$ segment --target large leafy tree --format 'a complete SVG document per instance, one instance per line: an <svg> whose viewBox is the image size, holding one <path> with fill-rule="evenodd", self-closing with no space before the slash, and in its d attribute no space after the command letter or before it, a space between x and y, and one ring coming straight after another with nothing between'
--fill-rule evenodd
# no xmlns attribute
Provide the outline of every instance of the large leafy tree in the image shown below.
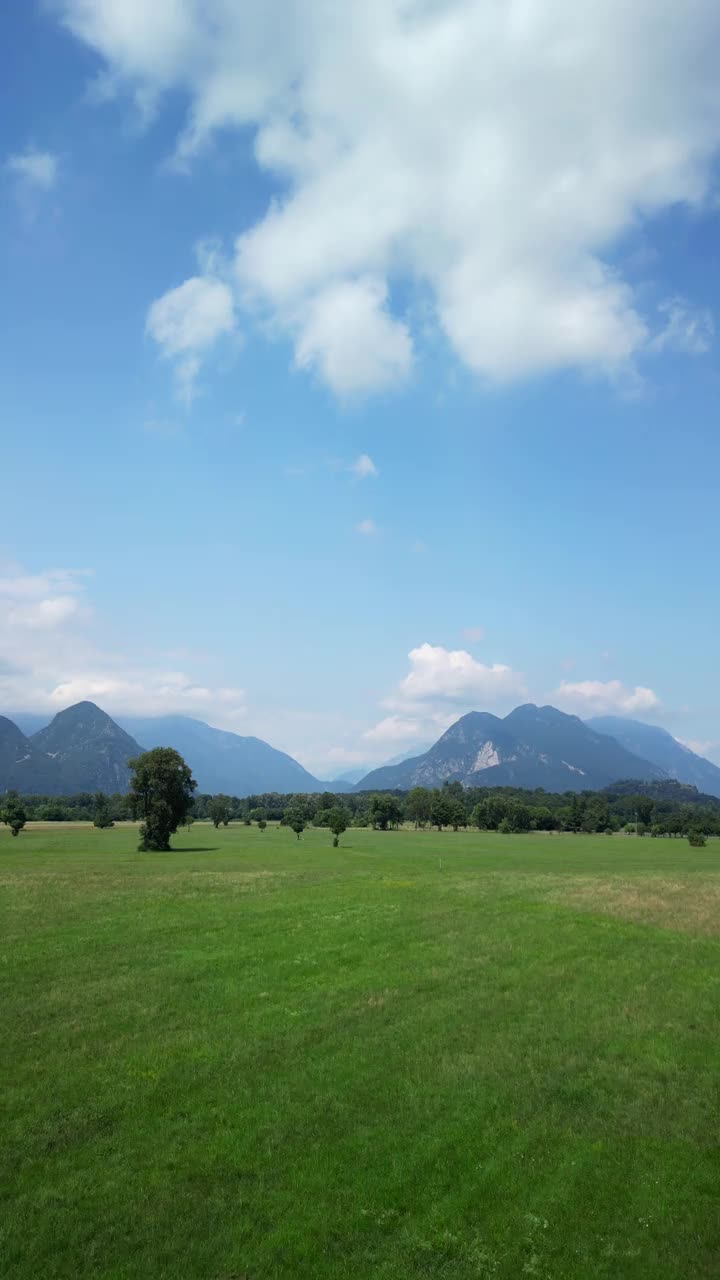
<svg viewBox="0 0 720 1280"><path fill-rule="evenodd" d="M9 792L6 801L2 814L4 823L9 826L13 837L17 837L20 832L25 826L27 818L26 812L21 802L17 792Z"/></svg>
<svg viewBox="0 0 720 1280"><path fill-rule="evenodd" d="M129 796L133 817L142 817L139 849L145 851L168 851L170 837L185 820L191 807L196 784L189 767L178 752L171 748L155 748L128 762L132 775Z"/></svg>

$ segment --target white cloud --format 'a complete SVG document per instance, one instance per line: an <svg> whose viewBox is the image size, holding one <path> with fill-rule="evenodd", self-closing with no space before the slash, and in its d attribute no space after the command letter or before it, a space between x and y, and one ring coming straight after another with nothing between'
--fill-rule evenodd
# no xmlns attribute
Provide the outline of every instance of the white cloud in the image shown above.
<svg viewBox="0 0 720 1280"><path fill-rule="evenodd" d="M58 159L53 153L29 148L23 152L15 154L9 157L6 163L6 167L25 187L40 191L48 191L55 185L58 175Z"/></svg>
<svg viewBox="0 0 720 1280"><path fill-rule="evenodd" d="M486 631L483 626L472 626L464 628L462 634L464 639L468 642L474 644L478 643L485 638Z"/></svg>
<svg viewBox="0 0 720 1280"><path fill-rule="evenodd" d="M466 703L483 703L526 694L524 678L507 665L496 663L490 666L477 661L465 650L449 650L443 647L425 643L409 652L411 670L400 683L398 694L392 701L412 704L438 700Z"/></svg>
<svg viewBox="0 0 720 1280"><path fill-rule="evenodd" d="M378 470L370 456L367 454L363 453L347 468L359 479L377 476Z"/></svg>
<svg viewBox="0 0 720 1280"><path fill-rule="evenodd" d="M407 378L412 362L412 343L406 326L392 318L386 306L386 287L382 281L366 279L331 284L306 302L296 314L296 364L300 369L315 369L335 392L344 396L389 387Z"/></svg>
<svg viewBox="0 0 720 1280"><path fill-rule="evenodd" d="M383 705L391 714L382 719L363 734L365 740L383 746L397 742L401 743L434 741L460 716L470 710L482 710L499 703L513 702L527 693L523 676L505 664L486 665L477 661L466 650L452 650L424 643L409 652L410 669L392 694L383 700Z"/></svg>
<svg viewBox="0 0 720 1280"><path fill-rule="evenodd" d="M8 613L8 621L10 625L33 628L50 629L59 625L78 612L80 607L77 599L72 596L54 596L36 601L32 603L12 606Z"/></svg>
<svg viewBox="0 0 720 1280"><path fill-rule="evenodd" d="M591 680L578 682L563 681L550 697L560 706L584 715L610 713L619 711L628 714L634 714L652 711L660 705L660 700L653 690L644 686L627 687L618 680L602 681Z"/></svg>
<svg viewBox="0 0 720 1280"><path fill-rule="evenodd" d="M0 601L4 620L0 625L0 643L5 635L7 645L17 646L20 657L27 639L22 636L26 630L53 630L75 615L87 616L88 610L82 599L82 594L89 571L79 570L50 570L40 574L6 573L0 580Z"/></svg>
<svg viewBox="0 0 720 1280"><path fill-rule="evenodd" d="M168 670L160 662L141 664L127 657L106 652L96 646L90 629L94 614L86 594L92 577L88 570L52 569L32 575L12 566L4 567L0 579L0 714L14 709L55 711L83 699L97 700L108 712L149 714L179 711L237 719L246 713L244 690L204 683L181 671Z"/></svg>
<svg viewBox="0 0 720 1280"><path fill-rule="evenodd" d="M232 291L224 281L208 276L194 276L154 301L149 309L146 324L147 332L159 346L163 356L176 361L176 378L180 398L189 403L195 395L195 384L202 358L221 336L231 333L235 328L235 313Z"/></svg>
<svg viewBox="0 0 720 1280"><path fill-rule="evenodd" d="M371 536L375 535L379 532L378 527L373 519L370 518L366 518L357 523L355 527L356 532L364 536Z"/></svg>
<svg viewBox="0 0 720 1280"><path fill-rule="evenodd" d="M410 282L409 297L433 304L437 324L461 361L484 377L503 380L561 367L621 373L640 351L662 351L672 339L653 339L639 300L612 260L620 235L675 204L700 205L708 195L720 132L720 85L716 68L720 15L716 0L668 0L659 13L656 0L594 4L589 0L521 0L503 5L462 0L250 0L234 5L222 0L59 0L68 27L105 59L108 89L129 91L145 115L168 93L179 90L190 104L176 154L187 165L215 131L254 128L256 161L282 188L262 219L238 237L234 277L241 302L291 335L297 365L315 371L341 394L391 386L411 372L413 343L408 322L391 311L390 287ZM681 323L684 350L704 350L704 338ZM678 323L668 321L677 347Z"/></svg>
<svg viewBox="0 0 720 1280"><path fill-rule="evenodd" d="M392 715L385 718L363 733L363 738L373 742L388 744L403 742L417 739L421 731L421 724L416 720L409 720L396 715Z"/></svg>
<svg viewBox="0 0 720 1280"><path fill-rule="evenodd" d="M694 307L678 296L660 303L659 310L666 319L665 327L651 340L653 349L660 351L668 349L694 355L705 354L713 344L715 329L712 312L707 308Z"/></svg>
<svg viewBox="0 0 720 1280"><path fill-rule="evenodd" d="M82 673L61 681L47 693L49 703L59 709L83 700L97 701L109 712L150 715L178 711L225 715L230 712L236 716L244 711L245 691L237 688L213 688L196 684L185 673L129 669L120 673L106 672Z"/></svg>

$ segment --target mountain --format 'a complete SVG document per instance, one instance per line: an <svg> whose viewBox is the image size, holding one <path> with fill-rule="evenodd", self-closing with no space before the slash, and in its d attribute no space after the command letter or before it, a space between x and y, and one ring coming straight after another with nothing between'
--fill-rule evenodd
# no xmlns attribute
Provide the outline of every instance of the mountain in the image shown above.
<svg viewBox="0 0 720 1280"><path fill-rule="evenodd" d="M23 712L13 712L13 721L23 734L29 738L43 728L47 726L51 718L50 714Z"/></svg>
<svg viewBox="0 0 720 1280"><path fill-rule="evenodd" d="M61 795L84 791L126 792L128 788L130 775L127 761L141 753L141 746L93 702L83 701L59 712L47 726L34 734L30 740L33 747L54 762L58 772ZM38 784L26 789L41 792L45 789Z"/></svg>
<svg viewBox="0 0 720 1280"><path fill-rule="evenodd" d="M662 768L632 753L613 738L591 729L579 719L549 706L541 707L526 703L502 719L489 713L470 712L453 724L427 752L396 765L374 770L359 782L357 789L406 789L418 785L433 787L457 778L464 786L511 786L552 791L599 789L617 780L631 778L660 779L667 776Z"/></svg>
<svg viewBox="0 0 720 1280"><path fill-rule="evenodd" d="M585 722L595 731L612 736L627 750L642 756L664 770L668 776L680 782L696 786L700 792L720 797L720 768L682 744L663 728L620 717L605 716L593 718Z"/></svg>
<svg viewBox="0 0 720 1280"><path fill-rule="evenodd" d="M119 722L148 749L158 746L175 747L190 766L201 793L223 793L240 797L272 791L283 793L322 791L326 784L319 781L290 756L255 737L244 736L214 728L200 721L179 714L152 718L122 717Z"/></svg>
<svg viewBox="0 0 720 1280"><path fill-rule="evenodd" d="M22 793L61 794L62 782L58 765L31 742L11 720L0 715L0 793L14 788Z"/></svg>

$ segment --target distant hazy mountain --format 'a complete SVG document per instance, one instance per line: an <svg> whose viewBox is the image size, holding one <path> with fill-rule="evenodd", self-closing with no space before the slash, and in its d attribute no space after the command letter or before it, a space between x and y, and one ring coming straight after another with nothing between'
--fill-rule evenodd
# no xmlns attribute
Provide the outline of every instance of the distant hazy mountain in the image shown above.
<svg viewBox="0 0 720 1280"><path fill-rule="evenodd" d="M379 767L386 767L399 764L428 750L432 744L417 744L412 751L405 750L384 761L383 766L376 766L373 772ZM370 771L368 764L353 769L345 770L334 779L333 783L344 782L355 785L368 775Z"/></svg>
<svg viewBox="0 0 720 1280"><path fill-rule="evenodd" d="M130 774L127 762L141 752L139 744L122 729L115 721L92 702L85 701L74 705L57 714L49 724L30 739L33 746L54 762L58 769L63 794L84 791L124 792L128 789ZM38 785L33 790L42 791Z"/></svg>
<svg viewBox="0 0 720 1280"><path fill-rule="evenodd" d="M568 715L550 706L541 707L526 703L502 719L488 713L471 712L453 724L428 751L397 765L374 770L358 783L358 790L407 788L417 785L432 787L457 778L465 786L513 786L560 791L599 789L616 780L631 778L657 779L668 776L662 768L632 753L615 740L590 728L577 717Z"/></svg>
<svg viewBox="0 0 720 1280"><path fill-rule="evenodd" d="M585 722L598 732L612 736L627 750L642 756L662 768L668 776L681 782L696 786L700 792L720 797L720 768L683 745L664 729L627 718L607 716L593 718Z"/></svg>
<svg viewBox="0 0 720 1280"><path fill-rule="evenodd" d="M147 749L159 746L169 746L178 750L191 768L201 793L223 793L240 797L263 792L317 792L325 787L292 757L255 737L239 735L212 727L201 721L178 715L151 718L120 717L120 723Z"/></svg>
<svg viewBox="0 0 720 1280"><path fill-rule="evenodd" d="M354 787L352 786L368 773L368 768L367 764L364 766L345 770L329 781L330 790L336 783L345 783L350 787Z"/></svg>
<svg viewBox="0 0 720 1280"><path fill-rule="evenodd" d="M12 721L0 715L0 793L14 788L23 793L62 794L62 781L58 764L33 744Z"/></svg>

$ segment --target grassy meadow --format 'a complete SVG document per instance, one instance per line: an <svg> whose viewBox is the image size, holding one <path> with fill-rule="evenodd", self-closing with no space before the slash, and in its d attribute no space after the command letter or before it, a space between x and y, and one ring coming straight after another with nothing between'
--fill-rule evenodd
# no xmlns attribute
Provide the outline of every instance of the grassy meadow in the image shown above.
<svg viewBox="0 0 720 1280"><path fill-rule="evenodd" d="M176 837L171 854L138 854L136 829L32 825L16 840L0 826L3 1141L0 1152L0 1274L4 1280L99 1277L115 1280L414 1280L418 1277L476 1280L689 1280L720 1275L720 841L692 850L685 840L349 830L335 851L328 831L309 830L300 843L286 829L196 826Z"/></svg>

